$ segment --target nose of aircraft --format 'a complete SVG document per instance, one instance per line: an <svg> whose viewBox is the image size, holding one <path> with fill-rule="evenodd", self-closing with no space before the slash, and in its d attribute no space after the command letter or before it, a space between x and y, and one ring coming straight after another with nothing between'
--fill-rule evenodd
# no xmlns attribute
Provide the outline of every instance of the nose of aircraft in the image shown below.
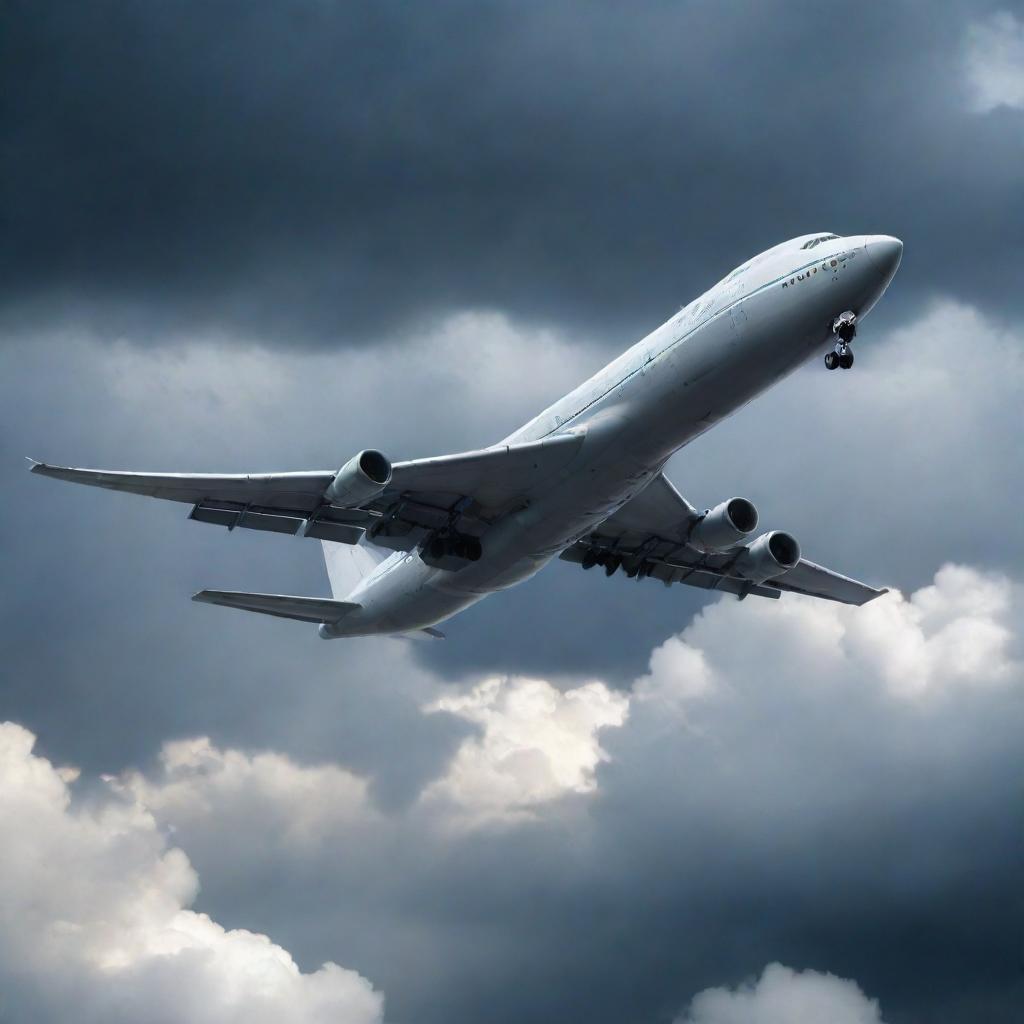
<svg viewBox="0 0 1024 1024"><path fill-rule="evenodd" d="M893 276L900 263L903 250L903 243L897 238L886 235L869 236L865 246L866 253L871 263L887 283Z"/></svg>

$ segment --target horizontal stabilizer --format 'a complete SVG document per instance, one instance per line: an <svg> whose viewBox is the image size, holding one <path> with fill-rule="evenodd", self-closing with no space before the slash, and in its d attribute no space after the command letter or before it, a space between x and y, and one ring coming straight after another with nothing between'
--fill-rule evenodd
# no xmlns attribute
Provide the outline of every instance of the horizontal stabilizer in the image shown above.
<svg viewBox="0 0 1024 1024"><path fill-rule="evenodd" d="M203 590L193 596L194 601L230 607L253 612L314 623L335 623L350 612L360 607L358 603L319 598L257 593Z"/></svg>

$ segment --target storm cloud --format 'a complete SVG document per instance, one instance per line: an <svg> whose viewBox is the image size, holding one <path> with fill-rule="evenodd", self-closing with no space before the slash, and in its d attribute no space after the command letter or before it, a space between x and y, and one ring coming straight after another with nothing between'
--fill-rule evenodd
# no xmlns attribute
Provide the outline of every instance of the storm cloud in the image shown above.
<svg viewBox="0 0 1024 1024"><path fill-rule="evenodd" d="M130 3L9 5L0 64L5 101L4 218L0 272L7 323L24 323L42 312L114 337L219 327L280 346L360 344L451 309L495 307L529 320L578 326L608 344L656 324L751 253L806 230L888 231L912 242L893 310L935 291L1010 315L1019 312L1016 281L1024 156L1013 83L1020 66L1015 18L980 5L907 2L850 11L833 5L653 3L643 5L455 3L420 4L258 3L140 5Z"/></svg>

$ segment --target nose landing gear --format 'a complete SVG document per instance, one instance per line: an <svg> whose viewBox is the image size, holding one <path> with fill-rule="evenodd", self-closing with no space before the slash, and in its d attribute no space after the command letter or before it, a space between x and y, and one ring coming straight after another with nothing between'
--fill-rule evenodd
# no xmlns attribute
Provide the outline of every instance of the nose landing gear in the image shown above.
<svg viewBox="0 0 1024 1024"><path fill-rule="evenodd" d="M825 365L827 369L832 370L837 368L848 369L852 367L854 358L850 345L856 334L856 326L857 316L851 311L845 311L836 318L832 325L832 331L837 339L834 350L825 355Z"/></svg>

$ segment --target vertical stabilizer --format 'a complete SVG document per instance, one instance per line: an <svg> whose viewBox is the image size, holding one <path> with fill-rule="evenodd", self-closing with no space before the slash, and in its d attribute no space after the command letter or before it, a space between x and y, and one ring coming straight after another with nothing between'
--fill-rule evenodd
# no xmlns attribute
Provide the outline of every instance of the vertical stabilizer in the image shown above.
<svg viewBox="0 0 1024 1024"><path fill-rule="evenodd" d="M337 600L344 600L350 595L363 579L394 552L363 542L353 545L323 540L322 544L332 595Z"/></svg>

